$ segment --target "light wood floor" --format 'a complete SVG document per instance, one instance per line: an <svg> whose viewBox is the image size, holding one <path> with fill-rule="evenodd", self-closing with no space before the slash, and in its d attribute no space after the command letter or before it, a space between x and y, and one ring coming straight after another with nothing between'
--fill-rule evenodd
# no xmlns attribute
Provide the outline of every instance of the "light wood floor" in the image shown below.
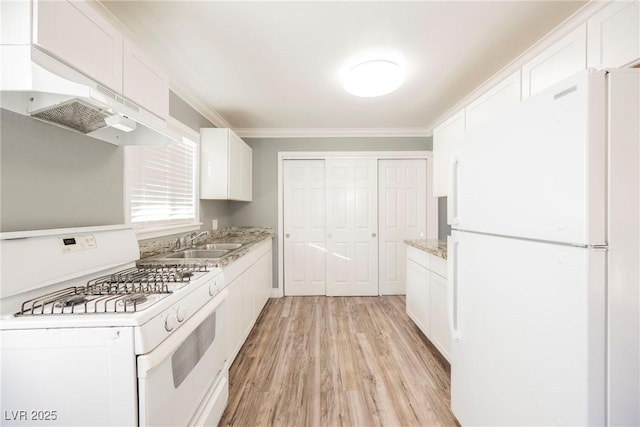
<svg viewBox="0 0 640 427"><path fill-rule="evenodd" d="M450 410L450 375L448 365L405 314L405 298L401 296L379 297L286 297L269 301L230 370L230 394L228 406L220 422L220 426L453 426L458 425Z"/></svg>

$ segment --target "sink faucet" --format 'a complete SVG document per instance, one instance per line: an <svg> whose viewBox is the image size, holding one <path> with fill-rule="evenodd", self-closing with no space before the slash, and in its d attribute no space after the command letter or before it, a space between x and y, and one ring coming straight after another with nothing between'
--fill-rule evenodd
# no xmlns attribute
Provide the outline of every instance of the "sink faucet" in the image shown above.
<svg viewBox="0 0 640 427"><path fill-rule="evenodd" d="M177 242L174 250L178 251L190 247L195 247L195 240L199 237L204 235L208 235L209 231L204 231L196 235L196 232L189 233L184 235L179 238Z"/></svg>

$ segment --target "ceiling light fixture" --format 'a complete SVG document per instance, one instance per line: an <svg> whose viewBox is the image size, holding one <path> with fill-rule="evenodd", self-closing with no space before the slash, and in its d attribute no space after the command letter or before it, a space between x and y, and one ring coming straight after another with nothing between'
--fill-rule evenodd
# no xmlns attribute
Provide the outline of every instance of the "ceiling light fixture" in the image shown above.
<svg viewBox="0 0 640 427"><path fill-rule="evenodd" d="M385 95L394 91L402 85L404 78L403 71L399 65L394 62L386 60L372 60L357 65L348 70L343 80L344 89L349 93L355 96L362 97L373 97Z"/></svg>

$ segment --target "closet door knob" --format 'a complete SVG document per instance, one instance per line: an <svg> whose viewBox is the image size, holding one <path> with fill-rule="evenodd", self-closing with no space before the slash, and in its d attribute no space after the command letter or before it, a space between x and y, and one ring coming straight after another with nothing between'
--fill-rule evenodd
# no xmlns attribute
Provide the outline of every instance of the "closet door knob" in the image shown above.
<svg viewBox="0 0 640 427"><path fill-rule="evenodd" d="M374 239L376 237L376 233L372 233L371 237L372 236Z"/></svg>
<svg viewBox="0 0 640 427"><path fill-rule="evenodd" d="M289 238L290 236L289 232L288 234L287 232L285 235L285 238Z"/></svg>

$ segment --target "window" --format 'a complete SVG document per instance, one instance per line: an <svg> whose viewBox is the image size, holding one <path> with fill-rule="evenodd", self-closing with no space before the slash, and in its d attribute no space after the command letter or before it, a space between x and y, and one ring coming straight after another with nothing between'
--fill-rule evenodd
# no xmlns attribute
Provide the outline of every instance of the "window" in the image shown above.
<svg viewBox="0 0 640 427"><path fill-rule="evenodd" d="M177 144L165 146L125 146L125 177L127 222L136 227L139 231L170 230L166 233L156 233L159 235L180 232L179 228L186 226L198 226L196 174L198 145L190 139L184 138Z"/></svg>

